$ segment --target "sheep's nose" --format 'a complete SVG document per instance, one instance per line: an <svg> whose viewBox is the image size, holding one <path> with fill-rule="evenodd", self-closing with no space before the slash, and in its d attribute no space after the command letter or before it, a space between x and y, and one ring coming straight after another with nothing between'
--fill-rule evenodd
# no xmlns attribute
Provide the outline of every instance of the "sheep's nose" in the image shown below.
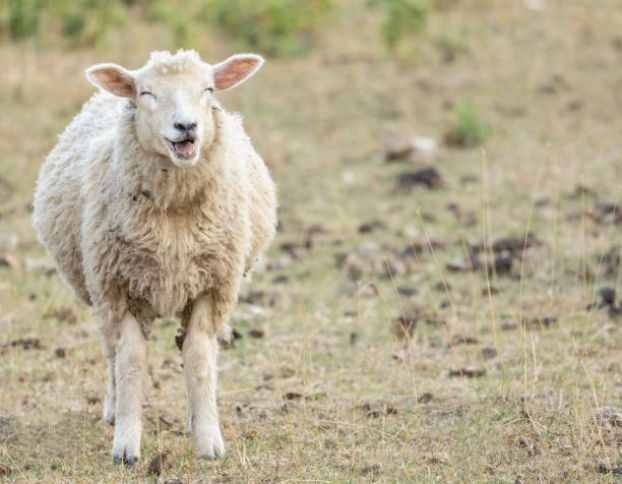
<svg viewBox="0 0 622 484"><path fill-rule="evenodd" d="M185 132L193 131L197 126L197 122L185 123L175 122L174 125L175 128L180 131Z"/></svg>

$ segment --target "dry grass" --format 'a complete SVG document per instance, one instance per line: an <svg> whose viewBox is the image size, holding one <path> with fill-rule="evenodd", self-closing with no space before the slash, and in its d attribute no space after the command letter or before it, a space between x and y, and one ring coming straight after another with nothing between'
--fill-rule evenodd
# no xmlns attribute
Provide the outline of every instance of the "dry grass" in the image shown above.
<svg viewBox="0 0 622 484"><path fill-rule="evenodd" d="M269 162L280 188L282 230L268 258L268 269L257 274L249 291L265 291L266 299L240 303L235 325L243 336L232 349L221 352L220 405L228 456L220 463L197 461L183 427L181 358L174 346L175 323L158 321L150 346L151 383L146 402L142 463L132 470L113 467L109 454L112 429L99 420L105 373L95 322L86 310L76 305L57 276L25 267L28 259L44 257L30 226L28 207L38 166L60 131L91 91L80 71L92 63L107 60L139 66L150 49L167 46L159 32L142 27L100 51L61 52L54 47L0 46L0 176L15 188L3 201L0 185L0 235L17 235L19 242L0 271L0 463L12 469L8 481L101 482L146 480L149 459L162 450L174 452L160 479L223 481L482 481L505 482L615 480L607 470L622 465L620 421L599 419L603 407L622 407L621 322L605 310L585 311L602 286L618 287L619 271L607 274L602 256L620 241L622 226L590 213L597 202L620 202L622 57L622 10L617 0L549 2L543 12L528 11L521 3L462 0L432 14L428 34L421 38L416 64L389 60L374 38L378 21L354 3L327 30L318 49L306 59L271 61L254 81L223 98L224 105L242 111L259 150ZM443 188L394 193L395 176L413 167L406 163L383 163L380 149L384 133L396 129L443 138L462 102L472 103L493 131L482 150L443 149L435 166L445 179ZM543 243L514 261L510 274L447 271L447 262L463 261L468 243L529 231ZM412 338L397 338L393 326L398 315L415 313L420 317ZM449 33L464 46L453 62L444 62L438 40ZM226 45L211 42L206 56L215 60L229 53ZM27 337L40 338L41 348L12 347L10 342ZM373 219L382 220L384 227L362 235L356 228ZM394 255L416 241L425 249L407 258ZM485 370L481 377L450 376L450 370ZM305 248L310 226L322 229ZM335 266L337 254L349 256L343 268ZM404 285L416 291L408 297L395 289ZM444 248L426 249L430 241L443 242ZM249 331L261 329L265 337L251 338ZM537 322L544 317L557 319L550 326ZM348 274L363 282L358 291Z"/></svg>

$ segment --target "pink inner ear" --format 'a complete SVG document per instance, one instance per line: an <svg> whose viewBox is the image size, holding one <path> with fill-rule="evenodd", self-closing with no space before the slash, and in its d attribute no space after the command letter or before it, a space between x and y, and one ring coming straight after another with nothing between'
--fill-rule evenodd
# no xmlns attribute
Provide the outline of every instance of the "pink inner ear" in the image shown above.
<svg viewBox="0 0 622 484"><path fill-rule="evenodd" d="M129 97L133 95L134 91L133 82L129 76L119 70L112 68L104 68L93 73L93 75L101 86L119 96Z"/></svg>
<svg viewBox="0 0 622 484"><path fill-rule="evenodd" d="M214 77L216 89L220 90L229 88L235 85L244 79L248 74L256 65L258 61L252 58L242 58L240 59L235 59L229 62L224 66L216 71Z"/></svg>

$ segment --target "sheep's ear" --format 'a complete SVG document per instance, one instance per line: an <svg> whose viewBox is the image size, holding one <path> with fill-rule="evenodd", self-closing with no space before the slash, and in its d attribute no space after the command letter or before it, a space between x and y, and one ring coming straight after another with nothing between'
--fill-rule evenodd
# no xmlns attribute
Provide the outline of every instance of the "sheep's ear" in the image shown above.
<svg viewBox="0 0 622 484"><path fill-rule="evenodd" d="M122 97L134 98L136 94L134 79L131 73L119 65L107 63L109 64L98 64L88 68L85 72L87 79L95 85L115 95Z"/></svg>
<svg viewBox="0 0 622 484"><path fill-rule="evenodd" d="M264 59L260 56L255 54L236 54L222 62L213 66L213 71L215 86L216 90L226 90L234 87L244 82L256 73L264 63Z"/></svg>

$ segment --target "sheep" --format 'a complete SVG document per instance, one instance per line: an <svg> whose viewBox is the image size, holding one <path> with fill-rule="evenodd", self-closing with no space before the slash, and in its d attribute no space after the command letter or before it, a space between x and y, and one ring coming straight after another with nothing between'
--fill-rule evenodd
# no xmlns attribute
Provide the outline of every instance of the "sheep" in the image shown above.
<svg viewBox="0 0 622 484"><path fill-rule="evenodd" d="M275 187L265 163L252 147L239 115L226 112L215 98L215 93L237 86L255 74L265 60L256 54L237 54L213 66L201 60L197 51L181 50L175 53L154 51L143 68L131 71L115 64L96 64L85 71L87 79L99 88L65 130L42 165L35 190L33 221L39 240L52 257L60 274L81 302L91 306L98 323L109 375L102 419L114 425L112 455L114 463L132 465L140 458L142 383L146 366L147 340L152 321L158 317L179 317L181 322L180 340L188 402L188 423L199 457L222 458L225 450L219 424L216 400L218 337L228 332L228 317L236 304L241 282L275 234L277 204Z"/></svg>

